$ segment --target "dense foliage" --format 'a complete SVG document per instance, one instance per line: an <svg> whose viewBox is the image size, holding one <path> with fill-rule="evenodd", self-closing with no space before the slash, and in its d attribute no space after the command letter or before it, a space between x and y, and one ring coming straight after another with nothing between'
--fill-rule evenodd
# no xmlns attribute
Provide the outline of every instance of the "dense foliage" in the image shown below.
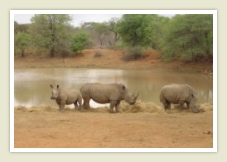
<svg viewBox="0 0 227 162"><path fill-rule="evenodd" d="M69 15L53 14L42 14L40 15L35 15L31 20L32 24L30 29L33 37L34 42L37 47L45 49L49 51L50 55L50 57L54 57L56 51L67 51L70 45L69 33L70 25L70 21L71 19Z"/></svg>
<svg viewBox="0 0 227 162"><path fill-rule="evenodd" d="M133 15L123 15L122 19L119 21L118 26L118 31L122 37L123 41L127 43L128 45L133 46L139 45L143 46L147 46L149 45L151 41L151 37L152 29L150 26L150 22L151 23L149 19L150 17L150 15L138 15L131 14Z"/></svg>
<svg viewBox="0 0 227 162"><path fill-rule="evenodd" d="M163 58L166 59L179 58L183 60L196 60L202 58L212 58L213 54L213 19L212 15L197 15L191 14L193 15L177 15L173 18L170 21L165 28L165 34L163 38L163 42L161 50L163 54Z"/></svg>
<svg viewBox="0 0 227 162"><path fill-rule="evenodd" d="M168 18L159 16L157 15L137 14L132 14L130 15L124 15L117 25L117 30L119 33L123 41L128 47L126 54L127 56L124 57L129 58L143 58L143 52L144 48L151 48L155 50L159 49L163 34L164 34L162 28L168 21Z"/></svg>
<svg viewBox="0 0 227 162"><path fill-rule="evenodd" d="M72 48L73 52L77 52L75 53L81 52L84 48L85 50L85 47L90 45L90 43L91 43L89 39L89 35L87 33L83 32L79 32L76 36L74 36L72 43Z"/></svg>
<svg viewBox="0 0 227 162"><path fill-rule="evenodd" d="M25 54L26 47L27 49L30 44L31 39L30 34L23 32L20 31L18 32L17 33L14 40L15 47L15 51L19 51L21 55L22 58L23 56L24 58Z"/></svg>
<svg viewBox="0 0 227 162"><path fill-rule="evenodd" d="M24 58L26 49L45 50L51 58L57 55L64 56L74 55L79 52L88 47L93 48L128 49L126 53L132 56L127 57L131 59L143 58L143 50L150 49L160 51L164 60L180 59L181 60L192 61L204 59L213 59L213 15L205 14L194 14L176 15L170 18L168 17L152 14L129 14L123 15L121 19L112 18L109 22L96 23L98 22L87 22L76 28L71 25L71 18L69 15L47 14L42 14L40 15L35 15L31 20L31 24L22 24L14 23L14 31L15 53L19 53Z"/></svg>

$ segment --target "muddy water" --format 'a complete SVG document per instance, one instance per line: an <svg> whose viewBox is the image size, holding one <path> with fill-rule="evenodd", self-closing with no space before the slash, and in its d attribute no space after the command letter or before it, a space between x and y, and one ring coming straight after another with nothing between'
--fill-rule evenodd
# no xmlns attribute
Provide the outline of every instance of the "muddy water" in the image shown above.
<svg viewBox="0 0 227 162"><path fill-rule="evenodd" d="M159 69L147 70L122 70L100 69L88 69L66 68L42 68L38 69L14 69L14 106L25 106L27 107L43 105L46 106L56 106L56 103L52 100L50 100L51 90L49 85L51 84L55 85L59 84L61 87L74 88L80 89L81 86L86 83L96 82L105 83L122 83L126 85L130 89L134 92L139 92L139 97L138 99L144 102L153 102L161 105L158 98L161 87L166 84L173 83L185 83L189 84L194 87L198 95L198 102L201 103L208 102L212 102L213 98L213 80L212 76L203 75L203 74L186 73L182 73L178 72ZM91 100L91 105L94 107L101 106Z"/></svg>

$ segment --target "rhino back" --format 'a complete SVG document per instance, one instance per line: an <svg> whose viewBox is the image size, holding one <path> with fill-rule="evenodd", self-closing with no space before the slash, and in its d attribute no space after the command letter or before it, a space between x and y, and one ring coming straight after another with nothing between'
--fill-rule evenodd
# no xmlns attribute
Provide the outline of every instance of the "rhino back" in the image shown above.
<svg viewBox="0 0 227 162"><path fill-rule="evenodd" d="M58 99L66 101L66 104L71 104L78 100L79 97L81 97L81 94L78 90L74 89L60 89L59 91L59 95Z"/></svg>
<svg viewBox="0 0 227 162"><path fill-rule="evenodd" d="M173 103L177 103L181 100L183 100L187 101L191 94L192 94L193 90L190 85L184 84L170 84L172 85L167 85L162 88L161 92L160 96L161 95L168 101Z"/></svg>
<svg viewBox="0 0 227 162"><path fill-rule="evenodd" d="M80 90L83 97L84 98L89 97L93 99L95 101L101 103L107 103L111 101L109 100L120 100L122 96L121 93L121 85L119 84L108 84L92 83L88 83L81 87L81 90Z"/></svg>

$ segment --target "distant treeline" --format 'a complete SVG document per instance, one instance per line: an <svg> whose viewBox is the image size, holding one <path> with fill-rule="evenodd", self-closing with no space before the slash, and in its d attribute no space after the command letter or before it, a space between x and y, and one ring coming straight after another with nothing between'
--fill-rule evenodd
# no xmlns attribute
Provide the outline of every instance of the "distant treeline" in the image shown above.
<svg viewBox="0 0 227 162"><path fill-rule="evenodd" d="M176 15L171 18L154 14L150 15L146 14L129 14L123 15L121 19L113 18L108 22L99 23L93 22L88 22L84 23L79 27L73 27L71 24L72 19L70 15L54 14L40 14L31 18L31 24L18 24L15 20L14 25L14 32L15 54L23 57L26 55L43 55L49 57L61 56L65 57L77 55L85 48L104 48L125 50L126 55L128 59L137 59L143 57L144 50L149 49L155 50L161 52L162 59L167 60L172 60L174 59L190 61L194 61L207 59L212 60L213 56L213 14L194 14Z"/></svg>

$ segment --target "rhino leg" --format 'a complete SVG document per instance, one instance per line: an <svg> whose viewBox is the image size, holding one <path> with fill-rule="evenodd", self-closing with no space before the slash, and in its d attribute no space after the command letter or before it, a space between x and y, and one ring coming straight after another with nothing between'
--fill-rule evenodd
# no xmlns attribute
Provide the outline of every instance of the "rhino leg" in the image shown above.
<svg viewBox="0 0 227 162"><path fill-rule="evenodd" d="M118 101L116 107L115 105L116 111L116 113L119 113L119 109L120 101Z"/></svg>
<svg viewBox="0 0 227 162"><path fill-rule="evenodd" d="M114 107L111 103L110 105L110 113L114 113L113 109Z"/></svg>
<svg viewBox="0 0 227 162"><path fill-rule="evenodd" d="M74 104L75 110L78 109L78 102L77 100Z"/></svg>
<svg viewBox="0 0 227 162"><path fill-rule="evenodd" d="M90 105L89 104L90 98L84 98L84 101L83 108L88 109L90 109Z"/></svg>
<svg viewBox="0 0 227 162"><path fill-rule="evenodd" d="M65 102L66 101L61 101L59 105L59 110L60 112L64 112Z"/></svg>
<svg viewBox="0 0 227 162"><path fill-rule="evenodd" d="M82 107L82 98L80 97L77 102L78 102L79 106L80 111Z"/></svg>
<svg viewBox="0 0 227 162"><path fill-rule="evenodd" d="M185 101L184 100L180 100L179 103L179 108L182 110L184 107ZM188 103L186 101L187 106L188 108Z"/></svg>
<svg viewBox="0 0 227 162"><path fill-rule="evenodd" d="M114 113L113 109L115 106L117 112L117 105L119 101L111 101L110 104L110 113Z"/></svg>
<svg viewBox="0 0 227 162"><path fill-rule="evenodd" d="M81 108L82 102L81 98L78 98L74 103L75 110L78 109L80 110Z"/></svg>
<svg viewBox="0 0 227 162"><path fill-rule="evenodd" d="M163 95L162 93L160 96L160 100L165 110L168 109L172 108L171 107L170 102L169 103Z"/></svg>
<svg viewBox="0 0 227 162"><path fill-rule="evenodd" d="M168 109L169 109L171 108L171 104L167 101L163 102L162 103L165 110Z"/></svg>

